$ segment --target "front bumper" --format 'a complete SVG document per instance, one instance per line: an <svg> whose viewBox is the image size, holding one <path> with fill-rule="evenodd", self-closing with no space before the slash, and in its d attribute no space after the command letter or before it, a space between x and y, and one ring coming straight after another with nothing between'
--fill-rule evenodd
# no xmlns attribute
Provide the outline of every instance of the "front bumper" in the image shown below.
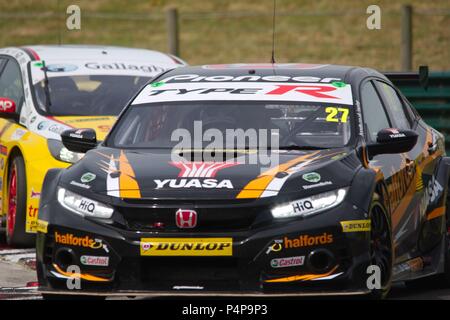
<svg viewBox="0 0 450 320"><path fill-rule="evenodd" d="M132 295L209 295L226 296L238 294L251 296L268 295L323 295L367 293L367 267L370 263L369 248L370 231L343 232L342 221L368 220L367 213L346 200L337 207L308 218L285 221L250 229L231 232L197 232L193 231L171 232L144 232L123 230L114 226L83 218L64 209L55 200L41 208L48 219L45 232L37 232L37 269L41 292L71 294L92 292L96 294L115 295L127 294ZM197 253L169 252L157 254L148 247L149 242L168 238L175 247L187 239L211 241L211 237L231 244L225 254L212 248ZM79 290L69 290L68 282L72 282L73 272L80 278Z"/></svg>

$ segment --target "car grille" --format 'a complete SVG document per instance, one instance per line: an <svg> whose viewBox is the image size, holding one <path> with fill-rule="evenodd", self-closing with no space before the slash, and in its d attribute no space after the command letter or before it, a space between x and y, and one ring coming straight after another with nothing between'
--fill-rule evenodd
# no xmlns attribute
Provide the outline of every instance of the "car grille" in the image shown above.
<svg viewBox="0 0 450 320"><path fill-rule="evenodd" d="M163 207L155 207L155 205L124 207L118 209L123 219L123 227L131 231L153 231L156 229L167 232L175 232L186 231L186 229L181 229L176 226L176 221L175 214L178 209L194 209L197 213L197 225L194 231L207 232L217 232L240 231L248 230L262 223L266 223L271 220L270 212L267 207L263 206L235 205L222 206L199 203L192 203L186 205ZM158 229L154 226L159 223Z"/></svg>

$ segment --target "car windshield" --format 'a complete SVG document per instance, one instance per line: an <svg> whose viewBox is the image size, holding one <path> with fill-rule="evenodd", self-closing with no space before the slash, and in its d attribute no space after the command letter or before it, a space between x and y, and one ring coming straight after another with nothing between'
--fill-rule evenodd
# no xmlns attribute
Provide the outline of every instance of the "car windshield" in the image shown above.
<svg viewBox="0 0 450 320"><path fill-rule="evenodd" d="M282 149L295 149L332 148L345 146L349 143L351 136L351 130L352 116L349 105L340 105L323 103L299 102L227 101L185 101L183 102L172 102L131 105L114 128L106 142L107 146L119 148L176 148L179 144L181 139L190 139L192 148L208 148L215 147L221 144L212 144L223 138L224 145L228 148L242 148L261 147L261 141L266 141L265 146L272 148L276 147ZM248 143L251 137L256 137L257 145ZM238 138L231 141L233 135ZM238 139L243 137L247 139Z"/></svg>
<svg viewBox="0 0 450 320"><path fill-rule="evenodd" d="M45 80L37 82L34 86L35 97L39 109L51 115L118 115L131 97L146 83L151 79L151 77L137 76L113 75L78 75L76 76L61 76L48 78L48 98L45 88Z"/></svg>

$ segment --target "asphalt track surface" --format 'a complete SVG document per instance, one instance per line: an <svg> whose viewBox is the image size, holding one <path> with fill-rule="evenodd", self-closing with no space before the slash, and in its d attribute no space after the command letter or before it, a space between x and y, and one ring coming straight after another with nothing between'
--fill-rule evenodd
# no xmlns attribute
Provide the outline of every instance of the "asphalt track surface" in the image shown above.
<svg viewBox="0 0 450 320"><path fill-rule="evenodd" d="M37 292L37 287L35 271L35 256L34 249L16 249L10 248L5 245L0 243L0 299L16 300L31 299L42 299L41 295ZM408 288L403 284L396 284L391 291L388 299L407 300L450 300L450 288L439 288L433 287L416 289ZM128 299L125 297L121 298L115 297L109 299Z"/></svg>

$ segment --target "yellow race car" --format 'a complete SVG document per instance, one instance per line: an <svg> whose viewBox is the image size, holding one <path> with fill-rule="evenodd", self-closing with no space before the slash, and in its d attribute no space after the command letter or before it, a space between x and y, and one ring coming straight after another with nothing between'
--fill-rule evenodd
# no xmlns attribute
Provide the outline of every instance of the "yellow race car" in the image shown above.
<svg viewBox="0 0 450 320"><path fill-rule="evenodd" d="M173 56L151 50L96 46L75 46L47 46L15 47L0 49L0 189L0 228L6 229L6 237L8 244L16 246L32 246L36 230L40 193L44 177L49 168L65 168L83 156L68 150L61 144L60 133L71 128L94 128L100 140L105 137L120 111L135 92L157 74L170 69L185 65L185 62Z"/></svg>

